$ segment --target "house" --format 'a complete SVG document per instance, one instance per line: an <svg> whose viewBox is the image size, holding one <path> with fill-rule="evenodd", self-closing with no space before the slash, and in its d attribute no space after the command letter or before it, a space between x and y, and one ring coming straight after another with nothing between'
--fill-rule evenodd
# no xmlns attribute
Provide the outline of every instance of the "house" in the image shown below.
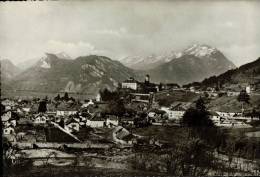
<svg viewBox="0 0 260 177"><path fill-rule="evenodd" d="M220 115L216 112L210 111L210 117L212 121L213 121L215 125L222 121L222 119Z"/></svg>
<svg viewBox="0 0 260 177"><path fill-rule="evenodd" d="M25 132L21 132L17 133L16 137L17 141L22 141L24 138L26 134Z"/></svg>
<svg viewBox="0 0 260 177"><path fill-rule="evenodd" d="M191 86L193 87L190 87L189 89L191 92L195 92L195 90L196 92L195 87Z"/></svg>
<svg viewBox="0 0 260 177"><path fill-rule="evenodd" d="M78 112L75 110L57 110L56 115L59 116L67 116L76 114Z"/></svg>
<svg viewBox="0 0 260 177"><path fill-rule="evenodd" d="M137 90L138 86L138 81L136 80L132 77L130 77L130 78L121 83L121 87L125 89L130 88L128 89Z"/></svg>
<svg viewBox="0 0 260 177"><path fill-rule="evenodd" d="M1 119L3 123L8 121L12 116L12 111L8 110L7 112L3 113L3 116L2 114Z"/></svg>
<svg viewBox="0 0 260 177"><path fill-rule="evenodd" d="M119 124L119 122L118 117L114 116L112 116L110 115L106 120L106 124L108 127L112 127L120 125Z"/></svg>
<svg viewBox="0 0 260 177"><path fill-rule="evenodd" d="M8 121L10 125L13 125L11 126L16 127L17 123L17 120L15 118L11 117Z"/></svg>
<svg viewBox="0 0 260 177"><path fill-rule="evenodd" d="M156 115L156 113L154 112L149 112L148 115L149 118L154 118Z"/></svg>
<svg viewBox="0 0 260 177"><path fill-rule="evenodd" d="M101 94L99 92L96 97L96 102L101 102Z"/></svg>
<svg viewBox="0 0 260 177"><path fill-rule="evenodd" d="M206 90L208 92L216 92L216 89L213 87L207 87Z"/></svg>
<svg viewBox="0 0 260 177"><path fill-rule="evenodd" d="M87 103L83 103L81 107L84 108L86 108L90 105L94 105L94 103L91 98Z"/></svg>
<svg viewBox="0 0 260 177"><path fill-rule="evenodd" d="M16 105L15 101L9 99L5 99L1 101L2 105L6 106L4 107L8 106L12 107Z"/></svg>
<svg viewBox="0 0 260 177"><path fill-rule="evenodd" d="M168 119L171 120L179 121L183 116L185 112L185 110L181 109L182 110L177 110L173 108L163 107L161 107L161 110L166 112L167 116L168 114Z"/></svg>
<svg viewBox="0 0 260 177"><path fill-rule="evenodd" d="M144 82L140 82L136 80L132 77L131 77L123 82L121 84L121 88L124 89L131 89L137 91L139 93L147 93L147 94L151 92L155 92L159 91L159 85L150 82L150 77L148 74L145 76L145 80Z"/></svg>
<svg viewBox="0 0 260 177"><path fill-rule="evenodd" d="M26 107L22 108L23 111L27 113L31 112L30 111L30 108L29 107Z"/></svg>
<svg viewBox="0 0 260 177"><path fill-rule="evenodd" d="M58 123L62 120L62 116L55 116L54 118L54 122Z"/></svg>
<svg viewBox="0 0 260 177"><path fill-rule="evenodd" d="M56 108L56 115L59 116L67 116L76 114L77 112L81 107L81 105L72 103L69 103L71 101L66 102L68 103L63 102L57 106L59 107Z"/></svg>
<svg viewBox="0 0 260 177"><path fill-rule="evenodd" d="M237 96L241 93L240 92L230 91L228 91L227 94L228 97Z"/></svg>
<svg viewBox="0 0 260 177"><path fill-rule="evenodd" d="M15 135L15 131L13 126L11 125L8 126L3 129L3 134L6 135Z"/></svg>
<svg viewBox="0 0 260 177"><path fill-rule="evenodd" d="M116 126L113 130L113 132L116 138L122 140L122 139L130 134L131 134L128 130L123 127L119 126L117 128Z"/></svg>
<svg viewBox="0 0 260 177"><path fill-rule="evenodd" d="M12 106L8 105L6 106L5 107L6 112L7 111L12 109Z"/></svg>
<svg viewBox="0 0 260 177"><path fill-rule="evenodd" d="M82 126L86 124L86 122L87 118L82 116L79 116L79 124Z"/></svg>
<svg viewBox="0 0 260 177"><path fill-rule="evenodd" d="M56 116L56 111L47 111L46 113L47 115L52 117Z"/></svg>
<svg viewBox="0 0 260 177"><path fill-rule="evenodd" d="M46 124L47 120L47 117L46 116L42 114L38 114L35 118L33 123L36 124Z"/></svg>
<svg viewBox="0 0 260 177"><path fill-rule="evenodd" d="M224 112L216 111L217 114L223 117L230 118L238 116L242 116L242 113L227 112Z"/></svg>
<svg viewBox="0 0 260 177"><path fill-rule="evenodd" d="M86 127L87 126L95 128L101 127L105 127L107 126L106 121L107 120L99 115L101 114L95 114L91 119L87 119L86 123Z"/></svg>
<svg viewBox="0 0 260 177"><path fill-rule="evenodd" d="M78 122L77 120L73 118L71 119L67 122L66 121L66 126L69 131L72 132L79 132L80 128L79 120Z"/></svg>
<svg viewBox="0 0 260 177"><path fill-rule="evenodd" d="M6 112L1 116L1 119L4 125L6 125L6 126L11 124L15 127L16 126L16 122L19 117L18 117L17 113L13 112L10 110Z"/></svg>

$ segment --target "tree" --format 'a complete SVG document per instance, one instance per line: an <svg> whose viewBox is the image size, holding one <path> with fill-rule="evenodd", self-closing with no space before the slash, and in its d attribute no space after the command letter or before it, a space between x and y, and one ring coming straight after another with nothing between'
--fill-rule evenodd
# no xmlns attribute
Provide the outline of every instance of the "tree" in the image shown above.
<svg viewBox="0 0 260 177"><path fill-rule="evenodd" d="M69 100L69 96L67 92L65 92L63 98L61 98L65 101L68 101Z"/></svg>
<svg viewBox="0 0 260 177"><path fill-rule="evenodd" d="M118 99L120 100L115 101L117 100L110 101L109 103L107 112L110 114L112 114L118 116L123 116L125 113L126 112L126 108L125 107L122 99Z"/></svg>
<svg viewBox="0 0 260 177"><path fill-rule="evenodd" d="M205 90L204 95L207 99L209 96L209 95Z"/></svg>
<svg viewBox="0 0 260 177"><path fill-rule="evenodd" d="M45 100L41 100L43 101L40 101L38 109L38 113L45 113L47 110L47 102Z"/></svg>
<svg viewBox="0 0 260 177"><path fill-rule="evenodd" d="M106 88L103 90L102 90L99 92L102 99L102 100L107 101L118 100L119 98L119 92L117 91L111 91Z"/></svg>
<svg viewBox="0 0 260 177"><path fill-rule="evenodd" d="M60 99L60 94L58 94L54 99L55 101L59 101L61 98Z"/></svg>
<svg viewBox="0 0 260 177"><path fill-rule="evenodd" d="M205 104L202 98L199 98L196 102L196 108L191 108L187 110L184 114L184 115L182 119L182 124L189 127L213 127L214 125L212 121L209 116L210 114L206 109L206 108Z"/></svg>
<svg viewBox="0 0 260 177"><path fill-rule="evenodd" d="M204 102L202 98L199 98L196 102L196 107L194 108L190 108L185 112L181 121L181 124L184 126L188 127L190 131L190 135L195 136L193 135L198 134L199 137L206 140L211 143L212 139L211 141L212 138L217 136L217 130L213 122L210 118L210 114L207 110Z"/></svg>
<svg viewBox="0 0 260 177"><path fill-rule="evenodd" d="M246 90L241 90L240 94L238 95L237 100L240 102L242 102L242 109L241 107L242 113L244 111L244 107L243 109L244 103L249 103L250 97L247 93Z"/></svg>
<svg viewBox="0 0 260 177"><path fill-rule="evenodd" d="M159 91L161 91L163 89L163 85L160 81L159 87Z"/></svg>
<svg viewBox="0 0 260 177"><path fill-rule="evenodd" d="M23 152L19 151L19 149L17 145L13 145L6 137L3 137L2 146L3 151L2 152L2 162L3 176L18 176L12 174L17 174L17 172L23 173L25 170L29 170L27 169L32 166L32 160L27 157L25 152Z"/></svg>

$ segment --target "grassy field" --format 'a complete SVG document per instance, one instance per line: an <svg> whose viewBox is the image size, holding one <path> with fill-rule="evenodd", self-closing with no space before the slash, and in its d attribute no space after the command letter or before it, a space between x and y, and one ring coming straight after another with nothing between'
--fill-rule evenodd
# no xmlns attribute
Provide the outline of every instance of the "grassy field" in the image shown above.
<svg viewBox="0 0 260 177"><path fill-rule="evenodd" d="M192 102L199 98L199 95L195 93L187 91L177 90L170 90L168 91L158 92L155 96L156 101L158 101L159 105L164 106L170 106L172 103L177 102Z"/></svg>
<svg viewBox="0 0 260 177"><path fill-rule="evenodd" d="M242 104L242 103L238 101L236 96L230 97L226 96L222 96L215 99L211 100L208 106L208 108L214 111L231 112L241 112ZM245 110L250 110L255 107L258 110L260 110L260 95L252 95L254 96L250 96L250 100L248 105L246 102L243 106Z"/></svg>
<svg viewBox="0 0 260 177"><path fill-rule="evenodd" d="M132 130L133 133L136 134L143 136L152 137L161 141L166 141L170 143L176 144L182 141L182 138L186 136L187 134L187 129L181 127L167 126L153 126L155 125L143 128L137 128Z"/></svg>

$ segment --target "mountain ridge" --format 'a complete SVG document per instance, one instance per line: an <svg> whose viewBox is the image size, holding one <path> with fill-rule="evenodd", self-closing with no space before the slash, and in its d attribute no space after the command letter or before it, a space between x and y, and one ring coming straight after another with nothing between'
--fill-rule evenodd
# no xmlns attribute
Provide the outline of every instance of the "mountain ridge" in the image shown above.
<svg viewBox="0 0 260 177"><path fill-rule="evenodd" d="M201 81L206 78L214 75L218 75L230 69L235 68L235 65L225 57L223 53L216 49L205 45L193 45L193 46L185 50L175 58L156 67L145 72L149 73L155 82L165 82L169 83L169 82L181 84L181 85L196 81Z"/></svg>
<svg viewBox="0 0 260 177"><path fill-rule="evenodd" d="M217 53L221 52L216 48L205 44L194 44L190 46L181 51L172 51L168 52L158 55L153 54L148 56L130 56L123 58L118 61L122 62L125 65L131 68L139 70L148 70L153 69L162 64L167 63L175 59L181 58L182 56L187 55L193 55L197 57L207 57L216 53ZM231 61L233 67L235 66Z"/></svg>
<svg viewBox="0 0 260 177"><path fill-rule="evenodd" d="M69 92L92 93L97 93L99 89L105 88L114 89L118 84L118 83L130 77L136 77L136 76L133 70L124 66L120 62L112 60L108 57L92 55L79 57L73 60L67 59L60 59L54 54L46 53L46 58L43 58L40 60L33 66L29 68L25 71L15 78L10 82L14 89L30 90L47 91L54 92L65 91Z"/></svg>
<svg viewBox="0 0 260 177"><path fill-rule="evenodd" d="M254 61L240 66L240 67L233 69L227 71L217 76L213 76L205 79L201 82L195 82L187 84L186 86L194 86L204 88L204 89L208 87L217 87L228 88L237 90L241 90L242 88L240 87L243 87L251 85L257 87L256 89L260 89L260 78L260 57Z"/></svg>

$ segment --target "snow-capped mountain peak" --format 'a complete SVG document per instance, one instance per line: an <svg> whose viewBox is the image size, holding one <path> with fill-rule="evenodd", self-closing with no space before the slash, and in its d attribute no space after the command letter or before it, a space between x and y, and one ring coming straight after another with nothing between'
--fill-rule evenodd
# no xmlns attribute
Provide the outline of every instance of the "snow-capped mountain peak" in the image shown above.
<svg viewBox="0 0 260 177"><path fill-rule="evenodd" d="M65 59L72 59L68 54L64 52L60 52L60 53L55 54L58 58Z"/></svg>
<svg viewBox="0 0 260 177"><path fill-rule="evenodd" d="M208 46L208 45L199 44L195 44L190 47L186 49L185 49L183 53L189 55L194 55L198 57L210 56L212 54L217 52L218 50L216 48Z"/></svg>
<svg viewBox="0 0 260 177"><path fill-rule="evenodd" d="M155 68L157 66L161 64L170 62L177 59L181 58L188 55L193 56L200 58L206 59L217 60L217 58L211 55L218 53L221 53L217 48L213 47L203 44L195 44L181 51L175 51L167 52L160 54L155 54L148 56L140 56L142 55L130 57L132 56L130 56L122 59L119 61L121 62L130 68L143 70Z"/></svg>

